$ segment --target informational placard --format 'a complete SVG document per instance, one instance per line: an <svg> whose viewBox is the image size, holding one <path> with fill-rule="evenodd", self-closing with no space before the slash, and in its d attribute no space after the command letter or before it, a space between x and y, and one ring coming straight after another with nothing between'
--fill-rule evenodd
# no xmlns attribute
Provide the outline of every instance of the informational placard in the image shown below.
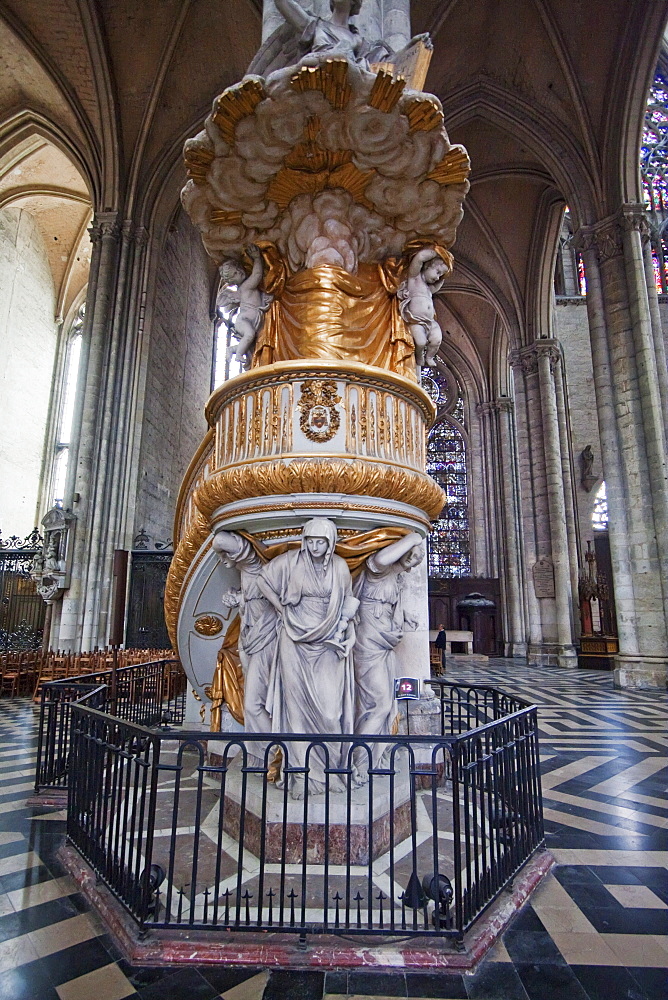
<svg viewBox="0 0 668 1000"><path fill-rule="evenodd" d="M548 559L540 559L533 565L533 578L535 593L537 598L555 598L555 590L554 567L552 561Z"/></svg>
<svg viewBox="0 0 668 1000"><path fill-rule="evenodd" d="M420 696L420 680L417 678L405 677L395 678L395 698L398 700L419 700Z"/></svg>

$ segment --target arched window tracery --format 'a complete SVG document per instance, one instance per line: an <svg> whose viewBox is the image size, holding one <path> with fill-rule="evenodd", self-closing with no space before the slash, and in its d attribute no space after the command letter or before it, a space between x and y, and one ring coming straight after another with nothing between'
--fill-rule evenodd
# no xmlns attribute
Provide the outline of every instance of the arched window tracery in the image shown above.
<svg viewBox="0 0 668 1000"><path fill-rule="evenodd" d="M429 436L427 454L427 470L444 491L447 499L442 513L434 525L428 541L428 571L431 578L461 577L470 575L470 530L469 525L467 447L464 435L464 399L458 382L450 370L443 365L437 369L423 370L422 385L436 404L439 418Z"/></svg>
<svg viewBox="0 0 668 1000"><path fill-rule="evenodd" d="M214 328L214 350L212 384L212 391L229 379L245 371L244 365L231 355L238 342L234 334L234 320L237 311L217 304L216 317Z"/></svg>
<svg viewBox="0 0 668 1000"><path fill-rule="evenodd" d="M79 375L85 313L85 300L72 321L67 341L63 374L61 403L57 429L53 466L51 504L62 507L64 499L74 426L75 405Z"/></svg>
<svg viewBox="0 0 668 1000"><path fill-rule="evenodd" d="M604 480L596 494L594 502L594 508L592 514L592 525L595 530L606 530L608 527L608 508L606 488L606 484Z"/></svg>

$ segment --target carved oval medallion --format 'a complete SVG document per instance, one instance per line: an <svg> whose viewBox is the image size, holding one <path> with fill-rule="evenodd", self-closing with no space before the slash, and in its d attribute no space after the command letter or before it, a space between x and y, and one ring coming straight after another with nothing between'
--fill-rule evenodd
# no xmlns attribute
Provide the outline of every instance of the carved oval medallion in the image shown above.
<svg viewBox="0 0 668 1000"><path fill-rule="evenodd" d="M194 627L196 632L201 635L210 637L218 635L223 629L223 623L221 619L214 615L202 615L195 623Z"/></svg>

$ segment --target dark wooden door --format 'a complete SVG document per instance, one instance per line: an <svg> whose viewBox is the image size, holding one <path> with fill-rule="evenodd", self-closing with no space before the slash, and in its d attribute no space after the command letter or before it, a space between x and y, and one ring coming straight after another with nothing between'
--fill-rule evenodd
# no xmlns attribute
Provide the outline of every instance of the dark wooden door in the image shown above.
<svg viewBox="0 0 668 1000"><path fill-rule="evenodd" d="M164 598L166 579L172 557L172 552L157 552L140 550L132 552L125 648L148 648L167 649L171 646L166 627L164 616Z"/></svg>

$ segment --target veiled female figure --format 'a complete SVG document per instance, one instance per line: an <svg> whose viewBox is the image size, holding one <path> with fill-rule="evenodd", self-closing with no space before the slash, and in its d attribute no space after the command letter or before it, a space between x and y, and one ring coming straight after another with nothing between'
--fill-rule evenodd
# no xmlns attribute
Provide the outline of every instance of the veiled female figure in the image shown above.
<svg viewBox="0 0 668 1000"><path fill-rule="evenodd" d="M228 604L238 604L241 621L238 648L242 667L244 671L244 724L246 732L270 732L272 727L270 715L266 708L270 676L275 656L277 617L274 608L261 591L258 584L263 563L249 542L237 533L223 531L216 534L213 541L213 547L219 554L224 565L239 569L242 590L225 595Z"/></svg>
<svg viewBox="0 0 668 1000"><path fill-rule="evenodd" d="M336 526L328 519L314 518L304 526L300 549L279 555L265 566L258 582L260 589L276 610L279 617L277 653L267 704L275 732L307 734L339 734L352 732L354 706L352 650L354 642L354 628L351 622L359 603L353 594L350 574L346 561L334 553L337 536ZM314 747L309 756L309 792L314 793L324 790L326 758L325 749ZM305 767L307 744L294 742L288 748L290 766ZM304 776L290 775L290 792L295 799L304 796ZM341 765L342 747L340 743L328 744L330 767ZM331 790L343 790L343 783L332 775Z"/></svg>
<svg viewBox="0 0 668 1000"><path fill-rule="evenodd" d="M419 533L411 532L404 537L369 556L361 573L355 583L355 593L360 602L354 650L354 666L356 693L356 705L354 731L356 735L389 735L396 715L396 704L394 695L395 663L396 659L395 648L402 638L406 627L415 628L417 624L404 610L402 600L404 574L420 563L424 557L424 547ZM371 763L376 766L384 749L384 744L374 744ZM357 753L360 776L365 769L364 754Z"/></svg>

